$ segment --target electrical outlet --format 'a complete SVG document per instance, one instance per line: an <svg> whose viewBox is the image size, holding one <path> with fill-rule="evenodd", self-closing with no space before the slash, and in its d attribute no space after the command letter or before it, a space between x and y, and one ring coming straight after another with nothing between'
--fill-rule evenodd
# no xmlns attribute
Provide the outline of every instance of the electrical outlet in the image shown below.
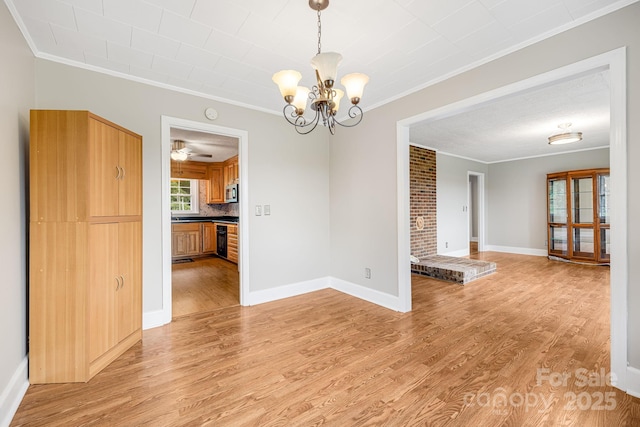
<svg viewBox="0 0 640 427"><path fill-rule="evenodd" d="M445 242L445 248L448 248L448 242Z"/></svg>
<svg viewBox="0 0 640 427"><path fill-rule="evenodd" d="M266 216L267 216L271 214L270 209L270 205L264 205L263 209L265 217Z"/></svg>
<svg viewBox="0 0 640 427"><path fill-rule="evenodd" d="M255 208L255 215L257 216L261 216L262 214L262 206L260 205L256 205Z"/></svg>
<svg viewBox="0 0 640 427"><path fill-rule="evenodd" d="M544 245L546 248L548 246L548 242L549 241L545 240Z"/></svg>
<svg viewBox="0 0 640 427"><path fill-rule="evenodd" d="M365 277L366 279L370 279L371 277L371 269L369 268L365 268Z"/></svg>

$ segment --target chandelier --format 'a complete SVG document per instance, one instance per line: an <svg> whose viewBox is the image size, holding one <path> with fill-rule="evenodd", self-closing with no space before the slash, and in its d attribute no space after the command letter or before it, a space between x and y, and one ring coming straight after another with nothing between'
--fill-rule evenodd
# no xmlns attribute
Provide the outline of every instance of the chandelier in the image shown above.
<svg viewBox="0 0 640 427"><path fill-rule="evenodd" d="M299 134L307 134L314 130L322 118L323 126L328 127L331 134L335 134L335 126L352 127L360 123L363 117L362 109L358 106L365 86L370 78L364 74L356 73L345 75L341 80L351 104L348 113L349 119L357 119L349 124L341 123L336 118L344 91L333 87L337 77L337 69L342 59L342 55L334 52L321 53L321 12L329 5L329 0L309 0L309 6L317 11L318 39L318 51L316 56L312 58L311 64L315 71L317 84L310 89L297 85L302 77L300 72L293 70L283 70L274 74L272 80L277 84L286 104L283 109L283 115L288 122L293 125ZM311 103L311 109L315 111L315 116L309 120L303 116L309 100Z"/></svg>

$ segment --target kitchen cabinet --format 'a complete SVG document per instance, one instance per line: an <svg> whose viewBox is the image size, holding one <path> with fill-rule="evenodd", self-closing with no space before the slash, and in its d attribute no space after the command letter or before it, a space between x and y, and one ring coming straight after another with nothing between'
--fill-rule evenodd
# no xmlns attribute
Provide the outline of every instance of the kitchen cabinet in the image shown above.
<svg viewBox="0 0 640 427"><path fill-rule="evenodd" d="M224 187L225 185L223 181L224 167L219 163L215 163L208 166L209 179L207 195L207 204L217 204L224 203Z"/></svg>
<svg viewBox="0 0 640 427"><path fill-rule="evenodd" d="M142 137L87 111L31 110L30 140L29 309L29 383L86 382L130 347L141 339L142 309L142 202Z"/></svg>
<svg viewBox="0 0 640 427"><path fill-rule="evenodd" d="M235 263L238 263L238 225L227 225L227 259Z"/></svg>
<svg viewBox="0 0 640 427"><path fill-rule="evenodd" d="M201 239L201 234L200 223L183 223L181 224L172 224L172 257L174 258L187 257L202 254Z"/></svg>
<svg viewBox="0 0 640 427"><path fill-rule="evenodd" d="M217 249L217 243L216 224L209 222L201 222L202 240L202 252L206 254L212 253L216 253Z"/></svg>
<svg viewBox="0 0 640 427"><path fill-rule="evenodd" d="M208 169L209 163L205 162L189 161L177 161L171 160L171 178L190 179L205 180L209 179Z"/></svg>
<svg viewBox="0 0 640 427"><path fill-rule="evenodd" d="M224 162L224 186L238 182L239 178L239 172L238 157L237 155L229 159Z"/></svg>
<svg viewBox="0 0 640 427"><path fill-rule="evenodd" d="M609 172L609 168L601 168L553 173L547 175L548 233L548 255L571 260L578 260L583 262L606 263L610 262Z"/></svg>

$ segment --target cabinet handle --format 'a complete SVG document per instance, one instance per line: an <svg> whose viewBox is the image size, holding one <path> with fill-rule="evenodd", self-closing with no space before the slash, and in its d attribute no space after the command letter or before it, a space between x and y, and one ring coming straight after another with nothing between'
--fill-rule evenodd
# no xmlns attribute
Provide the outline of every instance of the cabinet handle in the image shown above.
<svg viewBox="0 0 640 427"><path fill-rule="evenodd" d="M117 292L120 288L120 281L118 277L116 275L115 279L117 284L116 289Z"/></svg>
<svg viewBox="0 0 640 427"><path fill-rule="evenodd" d="M124 168L121 168L122 172L121 180L122 178L122 181L125 177L126 172Z"/></svg>
<svg viewBox="0 0 640 427"><path fill-rule="evenodd" d="M121 288L125 287L124 286L125 280L123 276L121 275L120 274L121 284Z"/></svg>
<svg viewBox="0 0 640 427"><path fill-rule="evenodd" d="M120 179L120 174L121 174L119 166L115 166L117 174L115 178L116 180Z"/></svg>

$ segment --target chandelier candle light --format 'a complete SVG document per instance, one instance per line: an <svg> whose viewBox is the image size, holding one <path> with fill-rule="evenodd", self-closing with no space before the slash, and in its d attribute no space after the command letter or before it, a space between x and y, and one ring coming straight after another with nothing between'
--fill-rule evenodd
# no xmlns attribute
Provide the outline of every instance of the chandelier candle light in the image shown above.
<svg viewBox="0 0 640 427"><path fill-rule="evenodd" d="M317 11L318 23L318 53L310 62L315 71L317 84L310 89L297 85L302 77L300 72L293 70L282 70L273 75L272 80L277 84L286 104L283 110L284 117L291 124L295 126L297 132L301 134L307 134L315 129L321 118L324 126L328 127L331 134L335 134L335 124L345 127L353 127L361 122L363 115L362 109L358 106L365 86L370 78L364 74L356 73L345 75L341 80L351 104L348 114L349 118L358 120L349 124L339 122L335 117L339 109L340 101L344 94L342 90L333 87L337 77L337 69L342 59L342 55L334 52L321 53L321 13L329 4L329 0L309 0L309 6ZM311 101L311 107L315 112L315 117L309 121L303 116L309 100Z"/></svg>

